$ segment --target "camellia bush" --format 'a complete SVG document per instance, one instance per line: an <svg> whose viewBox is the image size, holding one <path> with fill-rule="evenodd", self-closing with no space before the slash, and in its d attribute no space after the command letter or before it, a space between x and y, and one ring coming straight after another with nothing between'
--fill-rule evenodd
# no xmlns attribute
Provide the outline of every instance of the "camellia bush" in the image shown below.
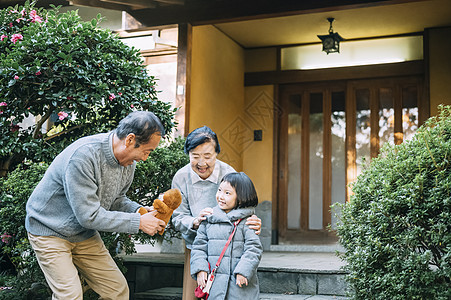
<svg viewBox="0 0 451 300"><path fill-rule="evenodd" d="M154 112L162 121L169 134L174 126L174 111L169 104L157 99L154 78L147 73L138 49L127 46L114 34L109 30L100 28L101 15L89 22L83 22L75 10L60 14L57 8L46 10L42 8L35 8L33 3L28 2L23 6L18 6L0 10L0 168L3 175L25 159L40 162L49 162L70 143L82 136L110 130L116 127L121 119L134 110L148 110Z"/></svg>
<svg viewBox="0 0 451 300"><path fill-rule="evenodd" d="M407 141L397 146L390 145L384 146L378 158L373 159L369 167L365 169L352 186L353 194L351 200L342 207L342 215L337 229L340 240L346 251L341 256L347 263L345 268L349 273L348 279L353 299L451 299L451 106L441 106L439 115L431 118L420 128L411 141Z"/></svg>

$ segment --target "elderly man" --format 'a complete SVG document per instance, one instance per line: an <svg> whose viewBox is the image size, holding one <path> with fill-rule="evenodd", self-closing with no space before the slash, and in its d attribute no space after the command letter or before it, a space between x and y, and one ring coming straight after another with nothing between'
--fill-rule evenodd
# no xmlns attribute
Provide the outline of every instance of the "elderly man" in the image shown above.
<svg viewBox="0 0 451 300"><path fill-rule="evenodd" d="M100 295L101 299L129 299L129 292L126 280L110 255L99 235L98 231L136 233L141 230L152 236L167 225L155 217L155 211L142 215L137 212L141 206L126 197L126 193L132 182L137 161L145 161L149 155L158 145L164 133L164 129L159 119L151 112L139 111L130 114L122 120L114 131L81 138L69 146L56 157L37 186L27 202L26 230L40 266L53 293L53 299L82 299L83 292L79 274L83 276L91 288Z"/></svg>

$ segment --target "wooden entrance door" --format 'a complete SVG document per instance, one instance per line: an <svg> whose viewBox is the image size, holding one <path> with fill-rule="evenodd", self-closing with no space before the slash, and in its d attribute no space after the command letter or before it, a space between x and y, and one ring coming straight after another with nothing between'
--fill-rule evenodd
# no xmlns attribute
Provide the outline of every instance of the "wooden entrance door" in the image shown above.
<svg viewBox="0 0 451 300"><path fill-rule="evenodd" d="M421 116L421 78L389 78L378 80L365 80L281 85L279 97L282 113L279 123L279 140L278 221L278 235L282 240L296 238L296 233L304 234L310 232L328 232L329 225L334 230L339 213L330 207L336 203L343 203L349 199L350 192L347 188L348 184L354 181L364 164L377 155L382 144L390 141L398 144L407 136L411 136L418 127Z"/></svg>
<svg viewBox="0 0 451 300"><path fill-rule="evenodd" d="M280 125L280 168L281 172L279 180L280 202L279 219L280 237L284 238L286 231L295 231L304 232L310 230L324 230L332 221L333 216L330 212L330 205L337 202L345 202L345 144L346 130L345 109L346 83L331 83L329 84L311 84L289 85L281 87L281 104L283 113Z"/></svg>

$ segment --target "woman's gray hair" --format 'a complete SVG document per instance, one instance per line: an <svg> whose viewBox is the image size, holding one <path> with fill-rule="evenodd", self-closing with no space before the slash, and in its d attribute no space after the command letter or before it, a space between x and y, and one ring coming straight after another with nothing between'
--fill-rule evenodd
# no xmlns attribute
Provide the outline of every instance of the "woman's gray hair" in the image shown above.
<svg viewBox="0 0 451 300"><path fill-rule="evenodd" d="M150 139L153 134L157 134L164 138L165 132L163 125L160 120L154 113L147 111L134 111L128 115L128 116L121 120L115 132L119 139L124 139L131 133L135 134L135 139L136 143L135 146L136 148L143 144L147 143Z"/></svg>
<svg viewBox="0 0 451 300"><path fill-rule="evenodd" d="M196 147L205 143L211 142L214 143L215 147L215 151L218 155L220 152L220 148L217 136L215 132L210 128L207 126L203 126L192 131L187 137L185 141L184 147L184 151L187 155L192 150L196 148Z"/></svg>

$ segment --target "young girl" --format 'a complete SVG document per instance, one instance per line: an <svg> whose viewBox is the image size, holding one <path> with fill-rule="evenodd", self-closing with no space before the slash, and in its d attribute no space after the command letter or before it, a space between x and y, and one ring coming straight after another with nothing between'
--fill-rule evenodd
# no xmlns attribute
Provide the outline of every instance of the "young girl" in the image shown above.
<svg viewBox="0 0 451 300"><path fill-rule="evenodd" d="M193 278L197 279L198 285L204 287L206 284L209 271L214 268L227 241L234 228L235 221L242 219L238 224L233 238L228 246L217 270L209 295L209 299L259 299L259 287L257 275L257 269L263 251L259 237L255 234L255 230L251 229L245 224L247 218L254 214L254 208L258 203L256 191L250 178L243 172L235 173L224 175L216 194L217 206L213 208L213 214L209 216L201 223L194 241L191 256L191 274Z"/></svg>

